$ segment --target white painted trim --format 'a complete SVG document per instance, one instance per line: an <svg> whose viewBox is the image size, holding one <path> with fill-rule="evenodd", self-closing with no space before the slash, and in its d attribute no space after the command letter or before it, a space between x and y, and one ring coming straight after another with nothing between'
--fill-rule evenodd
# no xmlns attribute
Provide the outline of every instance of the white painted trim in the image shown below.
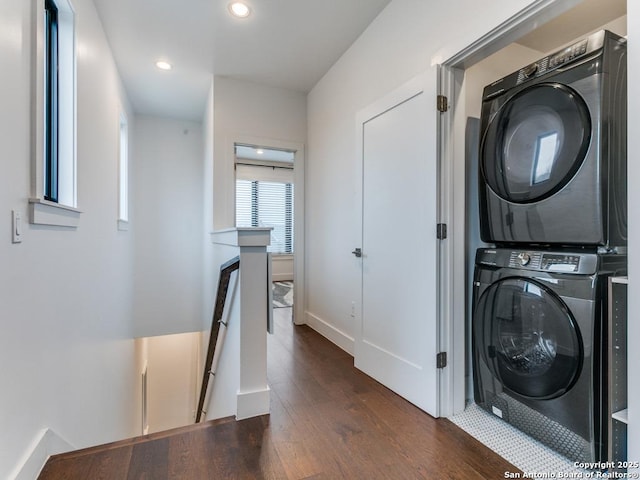
<svg viewBox="0 0 640 480"><path fill-rule="evenodd" d="M31 224L68 227L77 228L79 223L81 211L75 208L37 198L33 198L29 200L29 220Z"/></svg>
<svg viewBox="0 0 640 480"><path fill-rule="evenodd" d="M303 144L301 144L295 154L294 165L294 187L295 191L294 208L294 256L293 263L294 297L293 318L294 324L302 324L304 321L304 314L306 307L306 286L307 284L305 274L306 255L305 244L305 218L306 160L305 149Z"/></svg>
<svg viewBox="0 0 640 480"><path fill-rule="evenodd" d="M8 479L15 480L32 480L38 477L39 474L50 456L66 452L75 449L72 445L50 429L47 428L39 431L34 440L28 448L24 456L10 475Z"/></svg>
<svg viewBox="0 0 640 480"><path fill-rule="evenodd" d="M465 409L465 312L464 303L467 298L454 292L465 291L465 252L464 229L465 209L464 192L456 191L454 186L464 184L464 178L460 179L455 176L453 145L455 130L454 120L456 109L456 97L464 70L534 29L538 25L556 17L583 0L537 0L506 21L457 53L439 54L432 58L432 64L440 64L438 93L447 96L449 100L449 110L439 116L437 137L441 192L441 222L448 224L449 238L442 243L441 254L442 289L440 299L441 351L448 351L449 366L441 371L440 400L441 416L451 416Z"/></svg>
<svg viewBox="0 0 640 480"><path fill-rule="evenodd" d="M72 207L78 207L77 162L77 26L75 10L70 0L55 0L59 13L60 38L61 44L60 61L72 63L69 67L62 67L63 72L60 87L61 103L66 105L59 121L62 136L59 146L67 152L60 155L68 161L59 161L59 168L68 167L67 176L63 173L61 178L67 179L69 184L65 189L61 189L61 204ZM34 113L32 117L31 183L31 195L36 199L44 199L45 117L45 69L46 65L45 50L45 25L44 2L32 0L33 8L35 13L32 26L35 30L31 62L32 72L32 94L34 101ZM60 225L55 223L42 223L46 225L65 226L70 225Z"/></svg>
<svg viewBox="0 0 640 480"><path fill-rule="evenodd" d="M362 123L363 124L385 113L399 104L403 103L420 94L426 91L425 87L427 74L423 73L413 78L384 96L373 103L357 112L356 126L357 130L357 138L361 140ZM363 143L359 140L359 150L361 153Z"/></svg>
<svg viewBox="0 0 640 480"><path fill-rule="evenodd" d="M306 311L306 324L311 328L335 344L350 355L354 357L355 346L355 342L354 338L341 331L328 322L315 315L310 312Z"/></svg>
<svg viewBox="0 0 640 480"><path fill-rule="evenodd" d="M211 233L211 239L212 243L216 244L232 246L245 247L251 246L260 247L268 246L270 243L270 238L272 227L241 227L239 228L232 228L216 231Z"/></svg>
<svg viewBox="0 0 640 480"><path fill-rule="evenodd" d="M237 397L237 405L236 420L240 420L266 414L269 414L270 398L270 388L268 387L262 390L249 392L238 392Z"/></svg>
<svg viewBox="0 0 640 480"><path fill-rule="evenodd" d="M439 64L446 66L458 68L468 68L513 42L574 6L582 2L584 0L536 0L514 15L463 49L456 52L444 50L432 57L432 65Z"/></svg>

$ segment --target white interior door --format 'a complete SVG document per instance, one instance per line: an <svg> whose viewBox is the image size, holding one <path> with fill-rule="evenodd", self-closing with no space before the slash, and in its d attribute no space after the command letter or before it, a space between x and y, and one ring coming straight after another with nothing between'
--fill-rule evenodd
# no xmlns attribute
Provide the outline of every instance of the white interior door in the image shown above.
<svg viewBox="0 0 640 480"><path fill-rule="evenodd" d="M438 371L436 365L438 341L437 306L437 251L436 226L437 204L437 158L434 145L435 131L435 95L425 92L424 79L418 78L368 109L359 116L359 126L362 144L362 294L361 323L355 346L355 366L433 416L438 416Z"/></svg>

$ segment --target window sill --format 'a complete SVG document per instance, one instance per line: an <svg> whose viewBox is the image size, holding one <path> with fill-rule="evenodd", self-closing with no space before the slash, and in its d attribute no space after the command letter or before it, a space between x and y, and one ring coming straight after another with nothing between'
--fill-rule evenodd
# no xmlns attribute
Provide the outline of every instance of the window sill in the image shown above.
<svg viewBox="0 0 640 480"><path fill-rule="evenodd" d="M73 207L62 205L42 199L36 198L30 198L29 203L30 223L37 225L59 226L63 227L78 228L81 211Z"/></svg>

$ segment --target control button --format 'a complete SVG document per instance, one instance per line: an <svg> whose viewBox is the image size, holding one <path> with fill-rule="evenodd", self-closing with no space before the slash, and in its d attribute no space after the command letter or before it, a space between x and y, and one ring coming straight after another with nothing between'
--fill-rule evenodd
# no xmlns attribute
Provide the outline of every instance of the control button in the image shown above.
<svg viewBox="0 0 640 480"><path fill-rule="evenodd" d="M529 254L525 252L522 252L518 254L518 259L519 261L522 266L527 266L525 265L529 264L531 259Z"/></svg>

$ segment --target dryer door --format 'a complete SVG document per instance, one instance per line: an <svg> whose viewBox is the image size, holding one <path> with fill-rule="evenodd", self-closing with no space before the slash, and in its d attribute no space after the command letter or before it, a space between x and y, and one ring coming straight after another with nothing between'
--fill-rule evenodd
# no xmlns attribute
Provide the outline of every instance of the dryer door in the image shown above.
<svg viewBox="0 0 640 480"><path fill-rule="evenodd" d="M581 336L574 318L560 297L543 285L529 278L510 277L498 281L490 285L479 298L474 315L474 338L481 357L504 388L528 398L539 399L550 399L562 395L572 387L582 368L583 350Z"/></svg>
<svg viewBox="0 0 640 480"><path fill-rule="evenodd" d="M554 83L542 83L525 88L508 99L490 120L483 137L481 147L481 171L488 186L502 199L516 203L531 203L550 197L564 187L576 173L583 161L588 150L591 134L591 122L587 106L581 97L573 90L565 85Z"/></svg>

